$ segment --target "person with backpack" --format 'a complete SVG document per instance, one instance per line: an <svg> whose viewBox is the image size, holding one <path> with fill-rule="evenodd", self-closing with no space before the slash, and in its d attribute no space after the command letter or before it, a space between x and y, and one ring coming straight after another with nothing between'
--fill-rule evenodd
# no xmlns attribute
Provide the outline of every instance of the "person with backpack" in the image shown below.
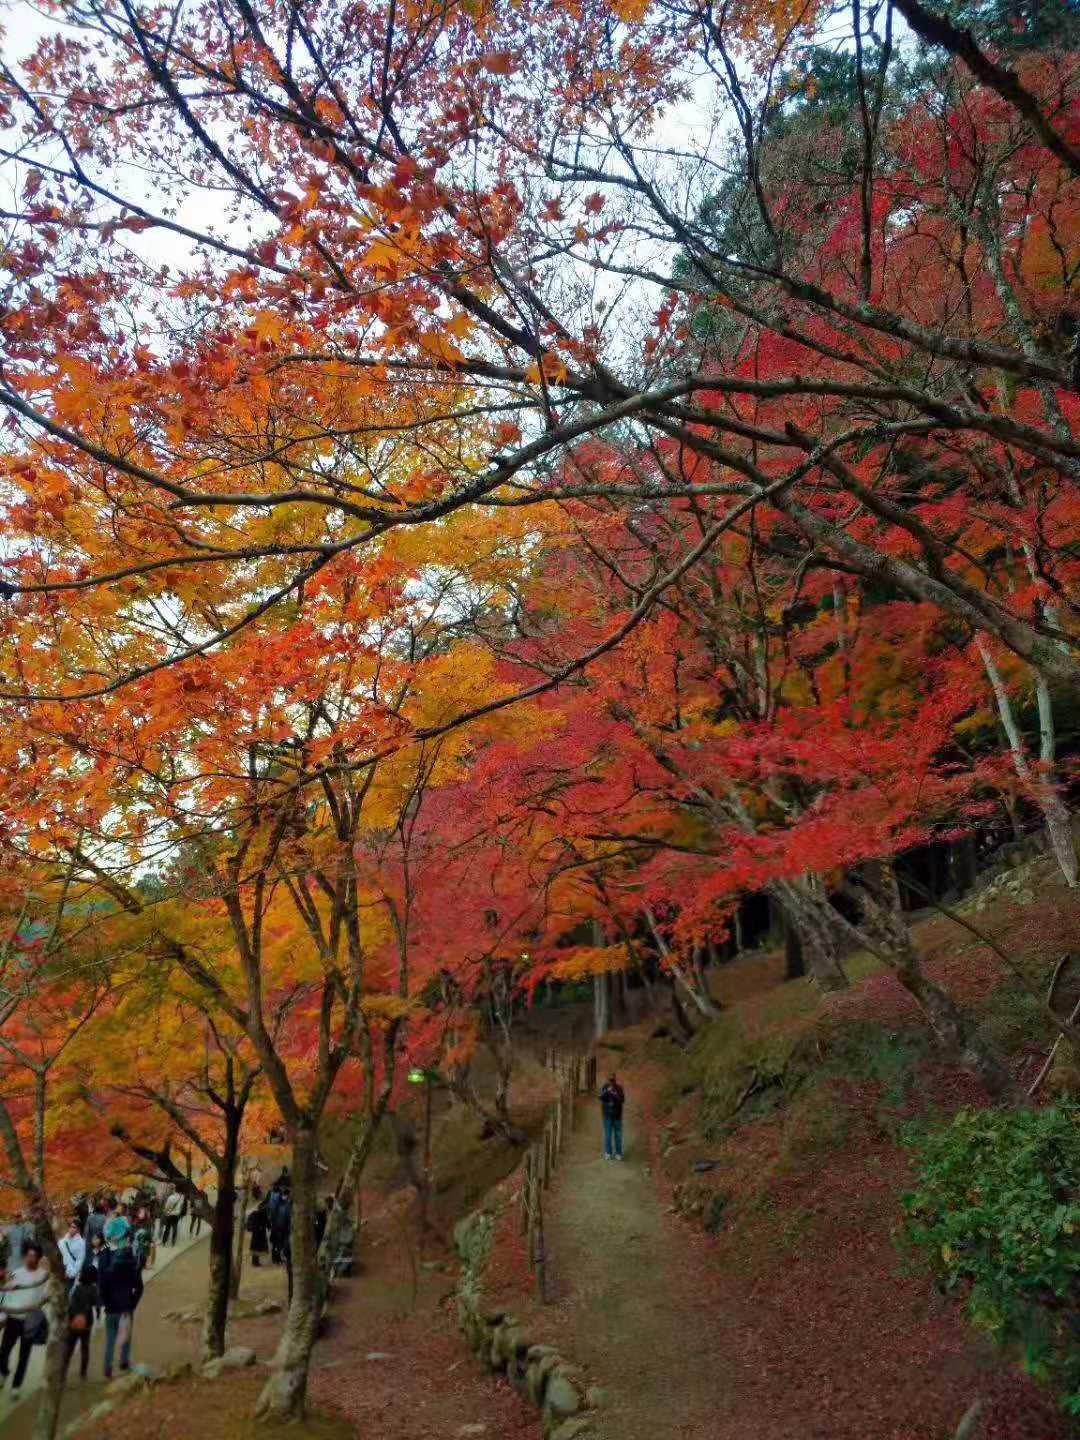
<svg viewBox="0 0 1080 1440"><path fill-rule="evenodd" d="M272 1185L266 1200L266 1212L268 1216L272 1263L281 1264L280 1239L282 1223L279 1217L286 1209L287 1203L285 1193L281 1187L279 1180Z"/></svg>
<svg viewBox="0 0 1080 1440"><path fill-rule="evenodd" d="M17 1396L23 1383L32 1348L36 1344L44 1343L48 1330L43 1308L47 1297L49 1273L40 1244L31 1240L23 1251L21 1264L5 1272L0 1289L0 1313L4 1321L0 1345L0 1388L7 1382L12 1351L18 1346L18 1355L12 1388L13 1395Z"/></svg>
<svg viewBox="0 0 1080 1440"><path fill-rule="evenodd" d="M133 1249L128 1245L113 1253L108 1264L103 1266L99 1278L99 1297L105 1312L105 1337L104 1374L107 1379L112 1377L115 1352L119 1345L119 1368L123 1371L130 1369L131 1339L134 1313L143 1294L143 1282Z"/></svg>
<svg viewBox="0 0 1080 1440"><path fill-rule="evenodd" d="M89 1363L90 1341L98 1299L95 1267L88 1263L80 1273L70 1293L68 1307L68 1327L64 1365L66 1374L76 1347L80 1348L80 1379L86 1381Z"/></svg>
<svg viewBox="0 0 1080 1440"><path fill-rule="evenodd" d="M613 1073L600 1091L600 1101L602 1113L604 1138L603 1159L608 1160L623 1161L622 1130L622 1118L626 1094Z"/></svg>
<svg viewBox="0 0 1080 1440"><path fill-rule="evenodd" d="M292 1208L290 1191L276 1190L277 1202L271 1212L271 1239L272 1257L275 1263L289 1263L284 1253L289 1243L291 1231L291 1220ZM271 1199L275 1192L271 1191Z"/></svg>
<svg viewBox="0 0 1080 1440"><path fill-rule="evenodd" d="M153 1231L153 1221L149 1211L145 1206L140 1206L135 1215L132 1238L132 1245L140 1272L146 1269L148 1263L153 1263L154 1246Z"/></svg>
<svg viewBox="0 0 1080 1440"><path fill-rule="evenodd" d="M124 1203L115 1200L110 1207L110 1212L105 1224L103 1234L106 1242L113 1250L129 1244L131 1227Z"/></svg>

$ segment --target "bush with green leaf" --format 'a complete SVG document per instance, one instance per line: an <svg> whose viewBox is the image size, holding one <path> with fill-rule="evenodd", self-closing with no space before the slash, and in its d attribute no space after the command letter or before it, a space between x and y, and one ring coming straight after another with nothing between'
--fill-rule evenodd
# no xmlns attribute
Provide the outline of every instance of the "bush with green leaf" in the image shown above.
<svg viewBox="0 0 1080 1440"><path fill-rule="evenodd" d="M930 1261L948 1289L965 1293L972 1321L1003 1344L1020 1346L1028 1370L1063 1391L1065 1408L1080 1415L1080 1105L1066 1101L1040 1109L960 1111L948 1126L914 1133L907 1141L913 1160L914 1188L903 1197L905 1242Z"/></svg>

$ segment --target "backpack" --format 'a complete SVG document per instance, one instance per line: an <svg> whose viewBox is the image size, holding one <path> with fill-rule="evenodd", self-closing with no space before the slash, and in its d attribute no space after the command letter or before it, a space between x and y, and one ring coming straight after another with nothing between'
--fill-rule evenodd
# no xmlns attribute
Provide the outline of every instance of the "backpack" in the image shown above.
<svg viewBox="0 0 1080 1440"><path fill-rule="evenodd" d="M134 1310L139 1276L137 1266L133 1253L129 1248L116 1253L109 1268L106 1282L107 1298L106 1309L111 1309L122 1313Z"/></svg>

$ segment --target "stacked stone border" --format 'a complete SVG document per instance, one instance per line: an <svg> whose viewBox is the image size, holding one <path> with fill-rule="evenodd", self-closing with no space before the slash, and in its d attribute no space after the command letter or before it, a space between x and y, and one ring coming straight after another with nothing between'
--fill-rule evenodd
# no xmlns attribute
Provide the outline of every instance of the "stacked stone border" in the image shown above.
<svg viewBox="0 0 1080 1440"><path fill-rule="evenodd" d="M513 1202L506 1198L498 1208L473 1212L456 1226L453 1241L462 1266L456 1293L458 1325L475 1357L491 1372L503 1374L516 1391L542 1412L545 1440L599 1440L596 1413L607 1397L599 1387L584 1385L582 1371L552 1346L535 1342L528 1329L512 1313L485 1305L482 1290L483 1275L492 1247L496 1223ZM563 1070L558 1098L550 1108L541 1137L526 1155L519 1173L519 1200L523 1231L528 1237L529 1255L536 1277L538 1300L546 1301L546 1254L543 1223L543 1196L561 1153L564 1136L574 1127L575 1100L582 1089L595 1087L596 1061L592 1055L583 1062L575 1058Z"/></svg>

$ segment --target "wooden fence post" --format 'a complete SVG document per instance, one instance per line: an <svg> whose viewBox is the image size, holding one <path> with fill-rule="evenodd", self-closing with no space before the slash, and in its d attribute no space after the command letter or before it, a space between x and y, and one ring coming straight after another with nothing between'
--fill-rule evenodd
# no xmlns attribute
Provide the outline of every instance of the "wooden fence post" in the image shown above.
<svg viewBox="0 0 1080 1440"><path fill-rule="evenodd" d="M534 1163L530 1163L526 1188L527 1204L527 1252L530 1265L535 1265L536 1168Z"/></svg>
<svg viewBox="0 0 1080 1440"><path fill-rule="evenodd" d="M546 1276L546 1249L544 1227L542 1194L538 1191L537 1197L535 1265L536 1273L537 1296L540 1304L546 1304L547 1297Z"/></svg>
<svg viewBox="0 0 1080 1440"><path fill-rule="evenodd" d="M532 1169L532 1149L526 1152L523 1163L521 1193L521 1234L527 1234L529 1227L529 1188L531 1183Z"/></svg>

